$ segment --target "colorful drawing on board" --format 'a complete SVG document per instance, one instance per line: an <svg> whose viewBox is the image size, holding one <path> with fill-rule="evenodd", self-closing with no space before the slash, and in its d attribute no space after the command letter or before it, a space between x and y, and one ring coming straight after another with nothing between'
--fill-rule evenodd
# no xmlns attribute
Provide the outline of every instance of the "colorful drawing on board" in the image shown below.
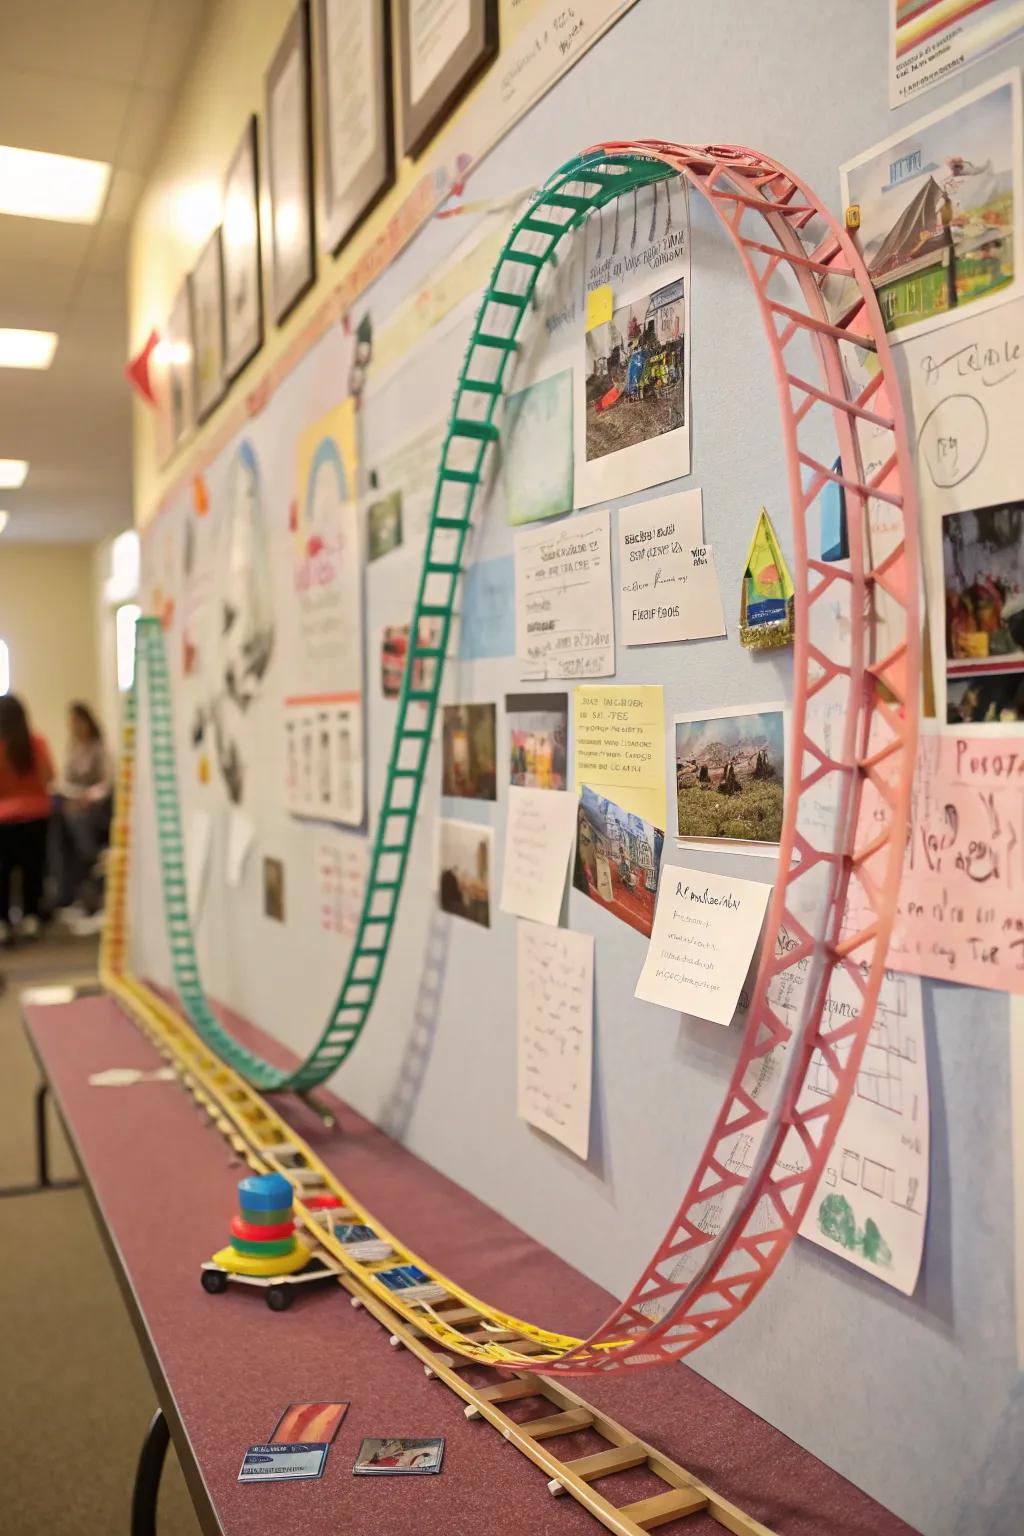
<svg viewBox="0 0 1024 1536"><path fill-rule="evenodd" d="M791 644L794 632L793 583L776 534L766 510L762 506L748 553L741 595L740 636L742 646L751 649L773 649Z"/></svg>
<svg viewBox="0 0 1024 1536"><path fill-rule="evenodd" d="M568 695L563 693L507 695L505 701L509 724L509 783L521 787L560 790L567 788Z"/></svg>
<svg viewBox="0 0 1024 1536"><path fill-rule="evenodd" d="M442 794L457 797L492 801L496 799L496 706L492 703L443 705L442 748Z"/></svg>
<svg viewBox="0 0 1024 1536"><path fill-rule="evenodd" d="M731 840L777 845L780 841L784 809L785 741L785 717L782 708L680 717L675 720L677 836L682 841Z"/></svg>
<svg viewBox="0 0 1024 1536"><path fill-rule="evenodd" d="M508 524L516 525L553 517L573 510L574 465L573 446L573 372L569 368L509 396L505 405L505 429L502 460Z"/></svg>
<svg viewBox="0 0 1024 1536"><path fill-rule="evenodd" d="M607 911L649 938L652 934L658 880L665 833L584 785L580 794L577 818L577 841L573 880L574 886Z"/></svg>
<svg viewBox="0 0 1024 1536"><path fill-rule="evenodd" d="M848 1251L860 1253L864 1258L881 1267L888 1268L892 1266L892 1251L874 1220L868 1216L863 1228L858 1228L853 1208L843 1194L829 1193L822 1200L818 1210L818 1224L822 1235Z"/></svg>
<svg viewBox="0 0 1024 1536"><path fill-rule="evenodd" d="M685 278L680 278L615 310L610 321L586 333L586 459L590 461L681 428L686 424L685 352Z"/></svg>
<svg viewBox="0 0 1024 1536"><path fill-rule="evenodd" d="M370 504L367 511L367 560L372 562L400 547L403 541L402 502L401 492L397 490Z"/></svg>
<svg viewBox="0 0 1024 1536"><path fill-rule="evenodd" d="M492 849L493 833L491 828L481 824L442 819L438 823L437 883L437 900L440 910L486 927L490 927Z"/></svg>
<svg viewBox="0 0 1024 1536"><path fill-rule="evenodd" d="M969 305L1000 303L1018 292L1021 132L1019 75L1007 75L961 98L842 167L843 204L859 211L858 242L877 294L885 326L899 340L958 318ZM851 281L833 303L842 310Z"/></svg>

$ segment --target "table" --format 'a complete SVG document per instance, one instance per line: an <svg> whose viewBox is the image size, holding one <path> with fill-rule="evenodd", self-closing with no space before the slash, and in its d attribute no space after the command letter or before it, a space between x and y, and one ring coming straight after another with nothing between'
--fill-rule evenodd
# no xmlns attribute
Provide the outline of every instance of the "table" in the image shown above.
<svg viewBox="0 0 1024 1536"><path fill-rule="evenodd" d="M112 1000L102 995L80 995L68 1003L24 1006L27 1034L63 1123L146 1361L161 1410L144 1445L135 1493L139 1533L153 1530L155 1495L169 1430L204 1532L229 1536L377 1536L396 1531L454 1536L522 1532L596 1536L602 1528L574 1500L551 1498L543 1473L485 1424L466 1420L461 1402L404 1350L390 1348L385 1330L333 1284L300 1289L289 1312L273 1314L258 1292L239 1287L213 1297L200 1287L199 1265L226 1242L242 1167L178 1081L143 1081L121 1089L90 1086L89 1075L112 1067L155 1068L160 1056ZM295 1128L389 1228L476 1294L523 1317L582 1335L611 1310L612 1297L333 1097L320 1092L338 1118L331 1129L295 1099L285 1109ZM915 1536L911 1528L688 1367L578 1384L583 1395L784 1536ZM267 1438L289 1401L351 1400L322 1480L251 1486L236 1482L245 1449ZM439 1477L355 1478L350 1469L364 1436L445 1436L445 1466ZM722 1527L700 1513L681 1526L688 1536L722 1536ZM287 1060L287 1052L247 1025L239 1028L260 1051Z"/></svg>

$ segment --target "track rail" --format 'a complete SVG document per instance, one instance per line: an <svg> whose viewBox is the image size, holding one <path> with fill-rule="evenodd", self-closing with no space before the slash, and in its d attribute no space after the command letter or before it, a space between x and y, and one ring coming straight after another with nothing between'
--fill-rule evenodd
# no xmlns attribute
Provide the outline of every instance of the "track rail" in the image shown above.
<svg viewBox="0 0 1024 1536"><path fill-rule="evenodd" d="M540 1347L548 1376L641 1367L680 1359L728 1325L751 1303L784 1255L814 1192L856 1080L882 979L904 848L915 749L920 651L916 511L905 429L882 320L863 263L849 237L801 181L776 163L747 149L640 142L602 145L562 168L533 200L507 240L480 308L459 381L440 466L362 921L336 1007L315 1050L294 1073L282 1073L242 1050L222 1029L202 995L185 907L170 709L155 712L151 741L163 851L171 854L167 900L176 979L209 1065L263 1088L310 1088L343 1063L366 1023L387 957L427 758L448 634L474 498L498 432L494 420L522 318L562 239L594 212L629 190L679 174L704 196L733 243L756 295L778 386L792 510L796 596L795 689L779 875L765 923L766 936L743 1044L721 1111L675 1219L628 1297L590 1339L580 1342L492 1312L415 1258L462 1307L478 1307L486 1340L471 1340L441 1315L451 1307L418 1309L416 1324L441 1347L500 1366L522 1367L522 1339ZM830 481L845 491L850 556L840 565L811 557L819 495ZM124 894L111 904L108 956L112 985L142 1021L160 1001L125 974ZM829 1099L801 1092L813 1054L826 1063L834 1086ZM862 464L861 433L882 433L886 452L869 474ZM139 639L157 659L163 639L151 623ZM852 297L837 316L826 301L826 285ZM868 383L851 383L853 363L871 353ZM890 530L882 546L871 513L884 506ZM287 1126L258 1100L258 1124ZM871 783L871 814L861 817L862 792ZM164 1029L182 1026L162 1004ZM426 667L430 681L412 685L418 667ZM363 1271L360 1280L371 1292L380 1283Z"/></svg>

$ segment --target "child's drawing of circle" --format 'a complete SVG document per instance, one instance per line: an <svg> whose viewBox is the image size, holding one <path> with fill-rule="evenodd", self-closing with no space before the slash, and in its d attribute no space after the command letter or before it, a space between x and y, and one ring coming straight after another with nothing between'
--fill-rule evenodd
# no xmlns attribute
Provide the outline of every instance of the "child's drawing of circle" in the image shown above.
<svg viewBox="0 0 1024 1536"><path fill-rule="evenodd" d="M921 428L918 441L918 451L923 458L935 487L948 488L961 484L977 467L986 452L989 435L987 414L981 401L971 394L957 394L946 397L932 409Z"/></svg>

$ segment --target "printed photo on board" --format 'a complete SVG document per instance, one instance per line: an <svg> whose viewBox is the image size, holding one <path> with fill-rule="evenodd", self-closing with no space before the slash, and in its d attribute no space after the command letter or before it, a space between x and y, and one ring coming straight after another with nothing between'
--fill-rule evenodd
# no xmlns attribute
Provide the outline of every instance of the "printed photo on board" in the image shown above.
<svg viewBox="0 0 1024 1536"><path fill-rule="evenodd" d="M946 515L942 522L942 537L946 616L946 652L951 672L972 668L992 670L995 662L1018 668L1024 667L1024 502L1019 502Z"/></svg>
<svg viewBox="0 0 1024 1536"><path fill-rule="evenodd" d="M506 696L506 711L509 723L509 784L521 787L558 790L566 790L566 774L568 718L568 694L515 694Z"/></svg>
<svg viewBox="0 0 1024 1536"><path fill-rule="evenodd" d="M586 334L586 459L591 461L685 426L686 404L684 364L685 334L685 278L681 278L613 311L612 318Z"/></svg>
<svg viewBox="0 0 1024 1536"><path fill-rule="evenodd" d="M475 799L496 800L496 705L492 704L443 705L442 748L443 765L442 791L444 795Z"/></svg>
<svg viewBox="0 0 1024 1536"><path fill-rule="evenodd" d="M877 293L885 324L899 339L956 319L971 305L996 303L1013 295L1018 289L1021 143L1019 76L1004 75L842 167L844 205L859 217L858 243ZM847 294L832 295L836 308L843 309Z"/></svg>
<svg viewBox="0 0 1024 1536"><path fill-rule="evenodd" d="M408 653L409 635L409 624L383 626L381 645L381 687L384 698L398 698ZM425 688L432 680L427 671L436 664L434 658L415 658L413 664L410 681L411 689ZM419 631L421 647L436 647L440 635L441 623L437 618L425 617L420 620Z"/></svg>
<svg viewBox="0 0 1024 1536"><path fill-rule="evenodd" d="M677 835L680 840L726 839L775 845L780 841L784 807L785 721L783 709L764 710L675 718Z"/></svg>
<svg viewBox="0 0 1024 1536"><path fill-rule="evenodd" d="M458 821L441 819L438 823L437 898L440 909L451 915L458 916L486 927L490 927L490 890L493 832L490 827Z"/></svg>
<svg viewBox="0 0 1024 1536"><path fill-rule="evenodd" d="M951 725L978 724L1014 724L1024 721L1024 670L1018 671L1009 670L994 672L971 672L966 675L947 677L947 723Z"/></svg>
<svg viewBox="0 0 1024 1536"><path fill-rule="evenodd" d="M263 869L264 913L267 918L284 923L285 917L284 865L281 860L264 856Z"/></svg>
<svg viewBox="0 0 1024 1536"><path fill-rule="evenodd" d="M394 491L389 495L371 503L367 511L367 558L371 562L400 547L403 541L402 498L400 491Z"/></svg>
<svg viewBox="0 0 1024 1536"><path fill-rule="evenodd" d="M584 786L580 794L577 821L577 841L573 880L575 888L630 926L649 937L652 933L664 833L638 816L625 811L609 799Z"/></svg>

